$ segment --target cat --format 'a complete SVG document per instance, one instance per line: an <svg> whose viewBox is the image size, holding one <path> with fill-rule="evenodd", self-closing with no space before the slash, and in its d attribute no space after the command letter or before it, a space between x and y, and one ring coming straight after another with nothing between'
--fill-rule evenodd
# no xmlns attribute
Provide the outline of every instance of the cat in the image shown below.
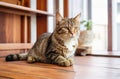
<svg viewBox="0 0 120 79"><path fill-rule="evenodd" d="M44 63L55 64L61 66L72 66L73 64L73 57L75 53L76 49L78 45L78 41L80 33L80 23L79 18L80 20L80 14L79 14L73 18L64 18L59 14L61 13L56 13L56 27L54 31L52 32L54 33L45 33L40 36L41 37L37 39L37 40L33 46L28 52L28 53L15 54L11 54L5 57L6 61L24 60L27 60L28 63L40 62Z"/></svg>

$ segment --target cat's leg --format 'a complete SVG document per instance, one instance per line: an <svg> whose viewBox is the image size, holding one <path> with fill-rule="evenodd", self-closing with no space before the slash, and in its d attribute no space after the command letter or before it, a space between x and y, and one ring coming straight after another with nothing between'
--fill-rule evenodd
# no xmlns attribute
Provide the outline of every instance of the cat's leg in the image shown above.
<svg viewBox="0 0 120 79"><path fill-rule="evenodd" d="M48 60L49 62L49 60L58 65L63 66L71 66L72 65L70 60L69 60L62 56L58 54L53 53L49 53L47 56Z"/></svg>
<svg viewBox="0 0 120 79"><path fill-rule="evenodd" d="M35 63L36 61L36 57L34 49L30 49L27 56L27 62L30 63Z"/></svg>
<svg viewBox="0 0 120 79"><path fill-rule="evenodd" d="M71 60L67 59L60 55L54 60L58 65L63 66L71 66L72 64Z"/></svg>
<svg viewBox="0 0 120 79"><path fill-rule="evenodd" d="M70 62L70 65L73 65L74 61L74 58L73 57L70 57L66 59Z"/></svg>

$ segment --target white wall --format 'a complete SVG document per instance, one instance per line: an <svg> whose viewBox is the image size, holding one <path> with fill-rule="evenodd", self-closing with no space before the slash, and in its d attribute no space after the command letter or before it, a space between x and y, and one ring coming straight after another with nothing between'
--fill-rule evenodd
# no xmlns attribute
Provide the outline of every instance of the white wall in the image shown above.
<svg viewBox="0 0 120 79"><path fill-rule="evenodd" d="M34 43L35 42L37 37L36 36L36 32L37 34L36 30L36 26L37 28L36 23L36 14L35 14L31 16L31 43ZM36 0L30 0L30 8L35 10L36 8Z"/></svg>
<svg viewBox="0 0 120 79"><path fill-rule="evenodd" d="M113 41L112 42L113 46L113 50L120 50L120 49L117 48L119 48L118 45L119 47L118 42L118 38L120 40L118 36L120 36L117 34L120 34L118 31L119 28L117 26L117 2L120 2L119 0L112 0L112 9L113 7L112 14L112 27L113 25L112 30L112 34L113 38L112 39Z"/></svg>
<svg viewBox="0 0 120 79"><path fill-rule="evenodd" d="M92 9L91 14L93 24L92 25L92 29L95 34L95 36L94 40L92 44L93 50L97 50L101 51L102 50L106 51L108 47L107 44L108 46L107 42L108 44L108 4L107 6L108 2L107 0L91 0L91 5L92 3L91 7L91 11Z"/></svg>
<svg viewBox="0 0 120 79"><path fill-rule="evenodd" d="M112 0L113 3L112 4L113 12L112 10L113 18L112 16L113 20L112 19L113 27L112 29L113 33L113 42L112 40L113 44L113 50L115 50L120 51L120 12L119 14L120 10L119 12L120 8L118 5L118 2L120 6L120 0Z"/></svg>
<svg viewBox="0 0 120 79"><path fill-rule="evenodd" d="M74 17L79 13L81 13L81 15L80 20L87 19L87 0L69 0L69 18ZM86 27L80 26L81 30L84 30L85 28Z"/></svg>
<svg viewBox="0 0 120 79"><path fill-rule="evenodd" d="M69 17L74 17L79 13L81 13L83 16L83 0L69 0Z"/></svg>
<svg viewBox="0 0 120 79"><path fill-rule="evenodd" d="M118 39L117 46L117 50L119 50L120 52L120 23L118 23L117 26L117 36L118 34L117 38L118 36L117 41Z"/></svg>
<svg viewBox="0 0 120 79"><path fill-rule="evenodd" d="M55 21L53 16L48 16L48 23L47 27L48 25L48 30L47 31L51 33L52 32L53 32L55 26L54 25L54 21ZM48 4L47 2L48 6L48 12L54 14L55 12L54 13L55 8L54 4L55 6L55 4L54 0L48 0Z"/></svg>

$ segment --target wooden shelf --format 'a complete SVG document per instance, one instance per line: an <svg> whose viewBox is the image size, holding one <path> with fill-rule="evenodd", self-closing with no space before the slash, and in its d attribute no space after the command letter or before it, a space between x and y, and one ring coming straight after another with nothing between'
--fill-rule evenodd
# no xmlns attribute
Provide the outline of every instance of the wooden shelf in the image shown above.
<svg viewBox="0 0 120 79"><path fill-rule="evenodd" d="M3 43L4 44L0 43L0 50L12 50L25 49L29 49L34 45L30 43L5 43L7 44Z"/></svg>
<svg viewBox="0 0 120 79"><path fill-rule="evenodd" d="M54 16L54 15L45 11L42 11L42 10L33 10L34 9L28 8L28 7L24 7L19 5L11 4L10 3L6 3L6 2L0 2L0 5L1 7L0 7L0 11L2 10L3 11L3 9L2 8L5 8L5 9L12 9L13 10L14 9L16 11L16 13L18 13L19 14L19 12L17 12L17 11L23 11L30 14L38 14L39 15L40 14L41 15L41 14L48 15L48 16ZM16 10L18 10L16 11ZM10 10L9 11L10 11Z"/></svg>
<svg viewBox="0 0 120 79"><path fill-rule="evenodd" d="M1 56L13 53L14 52L18 52L25 51L25 52L33 46L33 44L29 42L31 42L31 16L35 14L36 14L36 27L37 29L36 34L37 36L47 31L47 18L48 16L52 16L53 18L54 14L50 13L47 12L47 0L37 0L37 9L35 10L28 7L26 7L14 4L3 2L0 1L0 18L1 22L0 27L2 28L0 33L1 37L3 36L3 39L0 39L0 52Z"/></svg>

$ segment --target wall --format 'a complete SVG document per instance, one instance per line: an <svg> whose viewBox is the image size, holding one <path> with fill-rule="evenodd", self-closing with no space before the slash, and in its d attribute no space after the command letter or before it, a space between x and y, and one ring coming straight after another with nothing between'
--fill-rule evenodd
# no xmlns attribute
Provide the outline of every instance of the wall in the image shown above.
<svg viewBox="0 0 120 79"><path fill-rule="evenodd" d="M87 6L87 0L69 0L69 18L74 17L79 13L81 13L81 15L80 20L87 19L88 19L88 15ZM82 30L86 29L82 26L80 26L81 30Z"/></svg>
<svg viewBox="0 0 120 79"><path fill-rule="evenodd" d="M69 0L69 17L73 17L79 13L81 13L83 15L84 14L83 11L83 0Z"/></svg>
<svg viewBox="0 0 120 79"><path fill-rule="evenodd" d="M117 26L118 23L116 22L120 20L118 20L117 9L118 8L117 5L118 1L120 4L120 1L118 0L112 0L112 28L113 26L112 31L112 37L113 35L112 41L113 49L114 51L119 50L120 50L119 47L120 49L119 45L120 47L120 45L117 44L119 44L119 40L120 40L118 36L119 36L119 30L118 32L119 28Z"/></svg>
<svg viewBox="0 0 120 79"><path fill-rule="evenodd" d="M49 33L53 32L53 31L55 27L55 17L50 16L49 15L47 19L48 23L47 28L47 32L51 32ZM48 7L46 8L50 8L48 10L48 12L54 14L55 12L55 1L53 0L48 0L47 5L48 3Z"/></svg>
<svg viewBox="0 0 120 79"><path fill-rule="evenodd" d="M35 42L37 37L35 36L37 36L36 33L37 33L36 30L37 25L36 24L36 14L35 14L31 16L31 43L34 43ZM36 4L36 0L30 0L30 8L35 10L37 5Z"/></svg>

